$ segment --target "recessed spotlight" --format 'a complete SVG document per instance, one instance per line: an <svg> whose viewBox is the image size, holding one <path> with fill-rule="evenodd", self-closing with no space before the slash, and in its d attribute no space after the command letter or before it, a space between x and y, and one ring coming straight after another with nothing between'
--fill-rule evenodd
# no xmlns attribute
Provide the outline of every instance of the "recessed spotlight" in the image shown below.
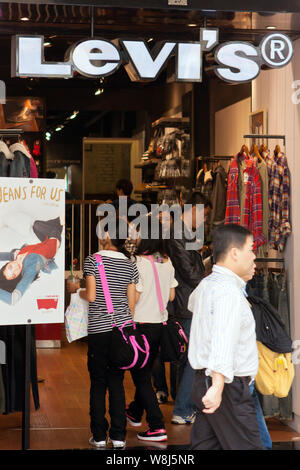
<svg viewBox="0 0 300 470"><path fill-rule="evenodd" d="M51 42L44 42L43 46L44 44L44 47L51 47L52 43L51 45Z"/></svg>
<svg viewBox="0 0 300 470"><path fill-rule="evenodd" d="M275 30L276 28L276 26L267 26L266 29L271 30Z"/></svg>
<svg viewBox="0 0 300 470"><path fill-rule="evenodd" d="M27 17L23 17L22 16L21 21L29 21L29 18Z"/></svg>
<svg viewBox="0 0 300 470"><path fill-rule="evenodd" d="M95 95L97 96L103 93L104 91L104 89L102 88L100 88L95 91Z"/></svg>
<svg viewBox="0 0 300 470"><path fill-rule="evenodd" d="M190 23L186 26L191 27L196 27L199 26L195 23Z"/></svg>
<svg viewBox="0 0 300 470"><path fill-rule="evenodd" d="M146 41L148 42L152 42L153 40L153 38L150 38Z"/></svg>
<svg viewBox="0 0 300 470"><path fill-rule="evenodd" d="M59 126L54 130L57 132L61 131L62 130L64 126L62 125L60 126Z"/></svg>

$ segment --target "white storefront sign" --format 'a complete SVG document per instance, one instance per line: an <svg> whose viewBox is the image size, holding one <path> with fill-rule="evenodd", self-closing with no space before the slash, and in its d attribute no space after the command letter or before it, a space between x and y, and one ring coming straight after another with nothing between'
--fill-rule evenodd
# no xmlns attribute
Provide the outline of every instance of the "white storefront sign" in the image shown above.
<svg viewBox="0 0 300 470"><path fill-rule="evenodd" d="M6 178L0 178L0 325L37 324L59 323L64 321L64 273L65 241L64 230L65 198L65 180L48 179Z"/></svg>
<svg viewBox="0 0 300 470"><path fill-rule="evenodd" d="M219 44L218 29L207 29L201 28L200 33L201 40L197 42L184 42L168 41L157 43L150 52L147 41L141 40L120 40L110 41L98 38L87 39L73 45L68 51L64 62L48 62L44 61L43 36L14 36L12 42L12 76L24 77L72 78L75 71L90 78L104 77L113 73L123 64L129 76L132 81L152 81L156 79L173 54L176 59L176 70L175 77L176 81L202 82L202 75L203 53L210 51ZM232 83L250 82L258 76L262 65L266 65L272 68L279 68L285 66L291 59L293 55L293 43L285 34L275 32L265 36L258 47L246 42L229 42L219 45L215 51L215 72L222 80Z"/></svg>

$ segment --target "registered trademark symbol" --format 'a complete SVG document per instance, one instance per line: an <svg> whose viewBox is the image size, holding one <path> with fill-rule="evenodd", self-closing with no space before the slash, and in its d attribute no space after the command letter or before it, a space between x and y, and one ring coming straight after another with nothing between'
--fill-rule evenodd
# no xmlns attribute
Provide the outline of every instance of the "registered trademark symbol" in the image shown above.
<svg viewBox="0 0 300 470"><path fill-rule="evenodd" d="M284 66L291 60L293 53L293 47L292 42L287 36L280 33L273 33L265 37L261 45L261 52L264 62L268 65L274 67L280 67Z"/></svg>

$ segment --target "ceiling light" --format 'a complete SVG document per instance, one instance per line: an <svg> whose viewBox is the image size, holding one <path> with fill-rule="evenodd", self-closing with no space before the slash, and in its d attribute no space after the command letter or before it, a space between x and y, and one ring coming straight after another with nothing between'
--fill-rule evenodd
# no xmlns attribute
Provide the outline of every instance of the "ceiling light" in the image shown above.
<svg viewBox="0 0 300 470"><path fill-rule="evenodd" d="M194 27L199 26L195 23L190 23L186 26L190 27Z"/></svg>
<svg viewBox="0 0 300 470"><path fill-rule="evenodd" d="M51 42L44 42L43 46L44 44L44 47L50 47L51 46Z"/></svg>
<svg viewBox="0 0 300 470"><path fill-rule="evenodd" d="M95 92L95 94L96 96L101 94L105 91L104 90L103 88L98 88Z"/></svg>
<svg viewBox="0 0 300 470"><path fill-rule="evenodd" d="M46 136L46 140L49 141L50 141L51 137L51 132L47 131L45 135Z"/></svg>
<svg viewBox="0 0 300 470"><path fill-rule="evenodd" d="M79 111L74 111L72 115L71 115L69 119L73 119L76 118L76 117L79 113Z"/></svg>
<svg viewBox="0 0 300 470"><path fill-rule="evenodd" d="M22 16L21 21L29 21L29 18L27 17L23 17Z"/></svg>
<svg viewBox="0 0 300 470"><path fill-rule="evenodd" d="M54 130L57 132L63 129L63 127L65 126L61 125L59 126Z"/></svg>
<svg viewBox="0 0 300 470"><path fill-rule="evenodd" d="M149 42L153 41L153 38L150 38L146 41Z"/></svg>
<svg viewBox="0 0 300 470"><path fill-rule="evenodd" d="M277 29L276 28L276 26L267 26L266 29L273 30Z"/></svg>

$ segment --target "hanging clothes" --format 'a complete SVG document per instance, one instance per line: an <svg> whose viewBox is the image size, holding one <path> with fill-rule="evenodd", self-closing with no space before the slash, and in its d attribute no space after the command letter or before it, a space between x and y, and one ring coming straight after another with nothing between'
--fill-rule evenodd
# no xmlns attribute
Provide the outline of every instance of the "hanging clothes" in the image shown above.
<svg viewBox="0 0 300 470"><path fill-rule="evenodd" d="M215 173L211 170L207 170L209 171L205 171L204 176L204 183L202 192L204 195L208 200L209 201L211 201L212 194L213 190L214 174Z"/></svg>
<svg viewBox="0 0 300 470"><path fill-rule="evenodd" d="M13 156L5 142L1 141L0 142L0 177L7 177L8 175L10 163L14 156Z"/></svg>
<svg viewBox="0 0 300 470"><path fill-rule="evenodd" d="M24 360L25 340L25 326L21 325L15 326L0 326L0 340L4 342L6 346L6 364L2 364L2 372L5 394L5 414L22 411L23 407L24 374L25 368ZM31 329L31 376L32 392L34 401L35 409L38 409L40 405L39 400L37 373L37 365L35 339L35 328L32 324Z"/></svg>
<svg viewBox="0 0 300 470"><path fill-rule="evenodd" d="M287 283L285 270L281 273L277 273L271 272L267 275L262 272L256 274L247 284L247 292L250 296L254 295L270 302L270 303L277 311L285 327L286 332L290 335L290 324L289 307L287 291ZM283 420L292 420L292 389L291 389L288 396L280 399L272 395L265 396L257 392L259 396L265 418L269 418L276 417Z"/></svg>
<svg viewBox="0 0 300 470"><path fill-rule="evenodd" d="M225 222L226 224L231 223L241 224L252 232L254 240L254 249L257 250L257 248L265 243L263 232L262 198L261 193L261 186L259 174L252 158L247 158L245 153L239 153L232 161L230 167L228 180L227 199Z"/></svg>
<svg viewBox="0 0 300 470"><path fill-rule="evenodd" d="M211 222L212 226L218 226L224 224L225 220L226 205L227 187L227 175L225 170L222 165L218 165L215 171L215 175L213 189L211 199L212 206L211 217Z"/></svg>
<svg viewBox="0 0 300 470"><path fill-rule="evenodd" d="M270 210L269 223L269 237L270 247L282 252L284 250L287 239L291 232L290 217L290 179L288 166L286 156L281 152L274 154L273 158L269 152L264 154L265 160L268 167L269 181L269 206Z"/></svg>
<svg viewBox="0 0 300 470"><path fill-rule="evenodd" d="M14 143L16 144L11 145L9 149L11 153L13 153L14 157L12 162L10 166L9 177L25 177L29 178L31 173L31 156L30 154L23 144L19 143Z"/></svg>

